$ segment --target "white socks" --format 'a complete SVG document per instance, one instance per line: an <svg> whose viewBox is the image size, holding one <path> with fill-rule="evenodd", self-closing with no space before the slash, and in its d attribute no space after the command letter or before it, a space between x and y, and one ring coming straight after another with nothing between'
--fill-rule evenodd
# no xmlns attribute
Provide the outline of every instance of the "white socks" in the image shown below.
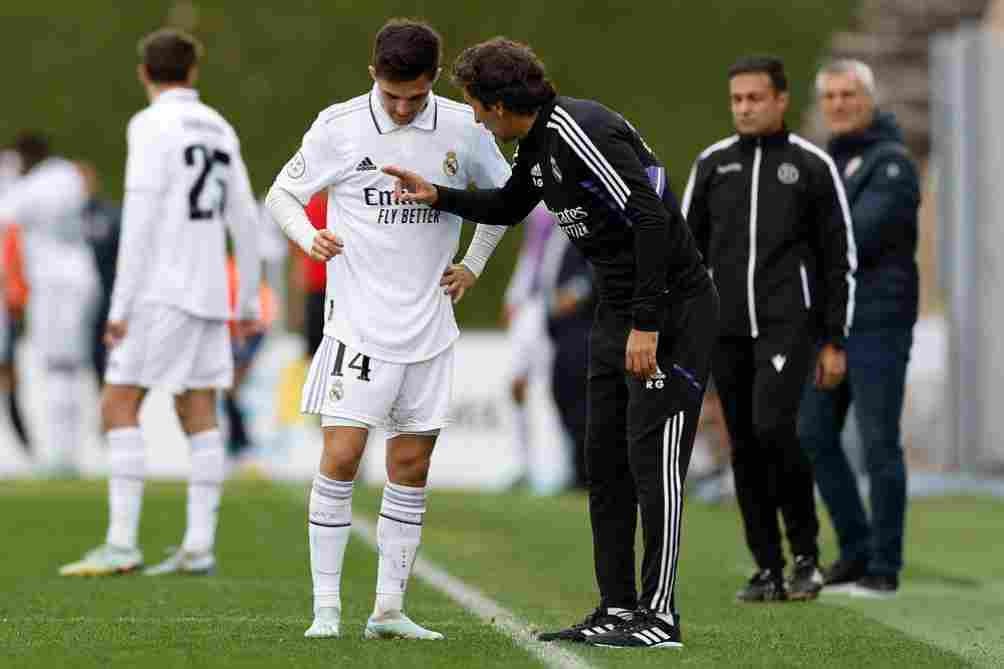
<svg viewBox="0 0 1004 669"><path fill-rule="evenodd" d="M377 527L377 536L379 555L376 597L373 615L376 619L394 617L401 612L407 585L420 542L425 506L426 489L422 487L411 487L388 482L385 487Z"/></svg>
<svg viewBox="0 0 1004 669"><path fill-rule="evenodd" d="M311 570L313 582L314 611L324 608L340 608L340 582L345 552L351 528L351 501L354 481L337 481L318 473L314 479L309 502L309 535Z"/></svg>
<svg viewBox="0 0 1004 669"><path fill-rule="evenodd" d="M82 419L78 367L66 365L50 365L46 370L45 384L46 390L46 424L47 428L46 441L52 455L52 463L57 467L75 468L76 451L80 448L82 433L81 425Z"/></svg>
<svg viewBox="0 0 1004 669"><path fill-rule="evenodd" d="M225 476L225 451L219 430L215 428L190 436L190 453L191 471L188 489L187 512L187 526L181 549L188 553L205 553L213 551L223 481Z"/></svg>
<svg viewBox="0 0 1004 669"><path fill-rule="evenodd" d="M109 526L105 543L125 548L137 548L137 538L142 500L143 482L145 471L145 448L139 427L131 427L109 430L107 434L109 467Z"/></svg>

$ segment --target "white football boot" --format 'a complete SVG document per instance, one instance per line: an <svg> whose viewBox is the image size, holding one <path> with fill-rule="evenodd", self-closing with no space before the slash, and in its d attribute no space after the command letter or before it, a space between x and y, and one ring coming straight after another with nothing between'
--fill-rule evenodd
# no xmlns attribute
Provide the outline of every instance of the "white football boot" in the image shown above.
<svg viewBox="0 0 1004 669"><path fill-rule="evenodd" d="M377 618L371 615L367 622L363 638L370 639L403 639L440 640L444 638L442 634L422 627L414 622L402 612L394 612Z"/></svg>
<svg viewBox="0 0 1004 669"><path fill-rule="evenodd" d="M166 560L143 571L144 574L153 576L170 574L209 575L215 572L215 557L211 552L201 553L190 553L180 549L171 549L167 551L170 555Z"/></svg>
<svg viewBox="0 0 1004 669"><path fill-rule="evenodd" d="M138 549L118 547L109 544L105 544L86 553L81 560L62 566L59 570L59 574L65 576L103 576L128 573L143 567L143 559L142 554Z"/></svg>
<svg viewBox="0 0 1004 669"><path fill-rule="evenodd" d="M336 638L340 636L340 609L336 607L320 607L315 612L312 624L303 635L308 638Z"/></svg>

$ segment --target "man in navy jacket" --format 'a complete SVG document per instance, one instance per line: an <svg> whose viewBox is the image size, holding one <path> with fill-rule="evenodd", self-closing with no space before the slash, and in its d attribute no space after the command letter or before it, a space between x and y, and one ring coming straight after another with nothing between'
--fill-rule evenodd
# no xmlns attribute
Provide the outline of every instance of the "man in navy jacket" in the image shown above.
<svg viewBox="0 0 1004 669"><path fill-rule="evenodd" d="M906 474L900 435L906 371L918 307L918 272L915 260L919 188L917 168L904 146L901 133L893 115L876 109L874 75L865 63L847 60L835 62L821 69L816 82L821 108L832 137L827 147L841 173L851 208L858 258L855 318L846 346L848 373L843 383L831 390L822 390L809 382L801 407L799 430L801 442L814 464L817 484L834 523L841 555L826 573L827 589L848 589L856 595L886 597L896 593L902 561L906 490ZM856 480L839 438L850 404L854 403L870 484L870 520L866 515Z"/></svg>

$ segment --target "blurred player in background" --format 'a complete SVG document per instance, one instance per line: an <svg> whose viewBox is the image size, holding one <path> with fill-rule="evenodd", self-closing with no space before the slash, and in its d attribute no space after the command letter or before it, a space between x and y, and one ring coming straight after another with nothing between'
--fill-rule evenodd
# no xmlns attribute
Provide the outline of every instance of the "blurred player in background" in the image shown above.
<svg viewBox="0 0 1004 669"><path fill-rule="evenodd" d="M252 330L257 324L257 289L260 271L255 225L259 216L235 132L223 117L200 101L194 89L202 47L190 35L165 28L141 40L138 75L152 104L130 119L122 234L106 339L111 348L102 400L102 417L109 444L109 527L105 543L59 571L65 575L102 575L134 571L144 563L137 541L145 465L145 449L138 420L141 403L150 388L161 388L175 395L175 407L191 447L191 473L188 490L187 527L181 548L162 564L147 570L148 574L212 572L216 564L213 551L224 472L224 446L217 426L216 392L233 385L233 364L230 347L225 224L230 230L241 274L238 330Z"/></svg>
<svg viewBox="0 0 1004 669"><path fill-rule="evenodd" d="M31 454L31 445L19 407L15 345L20 329L27 297L27 284L24 276L17 227L11 227L0 231L0 392L4 395L3 404L7 411L18 443L26 454ZM0 197L19 178L21 171L21 158L14 148L0 151Z"/></svg>
<svg viewBox="0 0 1004 669"><path fill-rule="evenodd" d="M402 204L393 197L394 180L381 173L379 166L407 159L425 172L460 187L500 185L510 171L491 135L477 126L470 108L431 93L439 72L441 39L428 24L394 18L377 33L370 72L375 84L369 92L324 110L304 137L302 146L278 176L266 200L273 217L291 239L315 259L329 262L324 340L316 352L303 393L302 410L321 415L325 447L309 501L309 532L314 593L314 619L306 637L336 637L340 631L340 574L350 530L353 485L370 429L381 425L387 429L387 479L377 526L379 557L375 607L364 630L367 638L441 639L443 635L415 624L402 610L405 591L419 543L426 504L426 484L432 452L449 410L453 372L453 345L459 335L450 297L458 301L480 274L505 230L494 226L479 226L462 263L450 265L459 244L462 219L420 206ZM328 193L327 229L317 231L309 222L303 206L321 190Z"/></svg>
<svg viewBox="0 0 1004 669"><path fill-rule="evenodd" d="M88 357L89 334L99 289L97 271L83 232L83 212L94 186L89 171L82 165L50 154L48 138L34 131L21 133L14 144L22 162L24 176L10 187L0 199L0 225L17 225L23 233L25 267L30 288L28 318L33 343L41 353L45 392L45 442L50 454L49 466L54 474L71 475L76 473L75 452L81 441L82 398L81 373Z"/></svg>
<svg viewBox="0 0 1004 669"><path fill-rule="evenodd" d="M100 292L92 329L91 348L91 362L99 380L103 381L109 351L104 341L104 331L111 305L111 299L114 282L121 229L121 205L102 196L101 191L101 182L95 169L91 167L94 186L92 194L86 205L84 212L84 233L93 253L100 284Z"/></svg>

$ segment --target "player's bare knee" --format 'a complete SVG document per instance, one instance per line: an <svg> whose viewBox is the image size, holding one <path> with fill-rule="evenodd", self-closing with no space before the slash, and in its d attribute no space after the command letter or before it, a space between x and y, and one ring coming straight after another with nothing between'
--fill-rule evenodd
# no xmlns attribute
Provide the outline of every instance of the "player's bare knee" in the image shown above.
<svg viewBox="0 0 1004 669"><path fill-rule="evenodd" d="M360 427L341 427L324 428L324 446L321 459L320 470L323 475L341 481L355 480L365 448L368 433L368 429Z"/></svg>
<svg viewBox="0 0 1004 669"><path fill-rule="evenodd" d="M431 451L408 448L389 448L387 456L387 471L389 480L396 484L420 487L426 484L431 461Z"/></svg>
<svg viewBox="0 0 1004 669"><path fill-rule="evenodd" d="M191 390L175 397L175 408L184 432L189 435L197 434L217 427L216 408L216 395L214 390Z"/></svg>
<svg viewBox="0 0 1004 669"><path fill-rule="evenodd" d="M142 393L114 386L107 386L102 393L101 400L102 429L106 432L114 429L138 426L138 416L140 404L142 400Z"/></svg>

